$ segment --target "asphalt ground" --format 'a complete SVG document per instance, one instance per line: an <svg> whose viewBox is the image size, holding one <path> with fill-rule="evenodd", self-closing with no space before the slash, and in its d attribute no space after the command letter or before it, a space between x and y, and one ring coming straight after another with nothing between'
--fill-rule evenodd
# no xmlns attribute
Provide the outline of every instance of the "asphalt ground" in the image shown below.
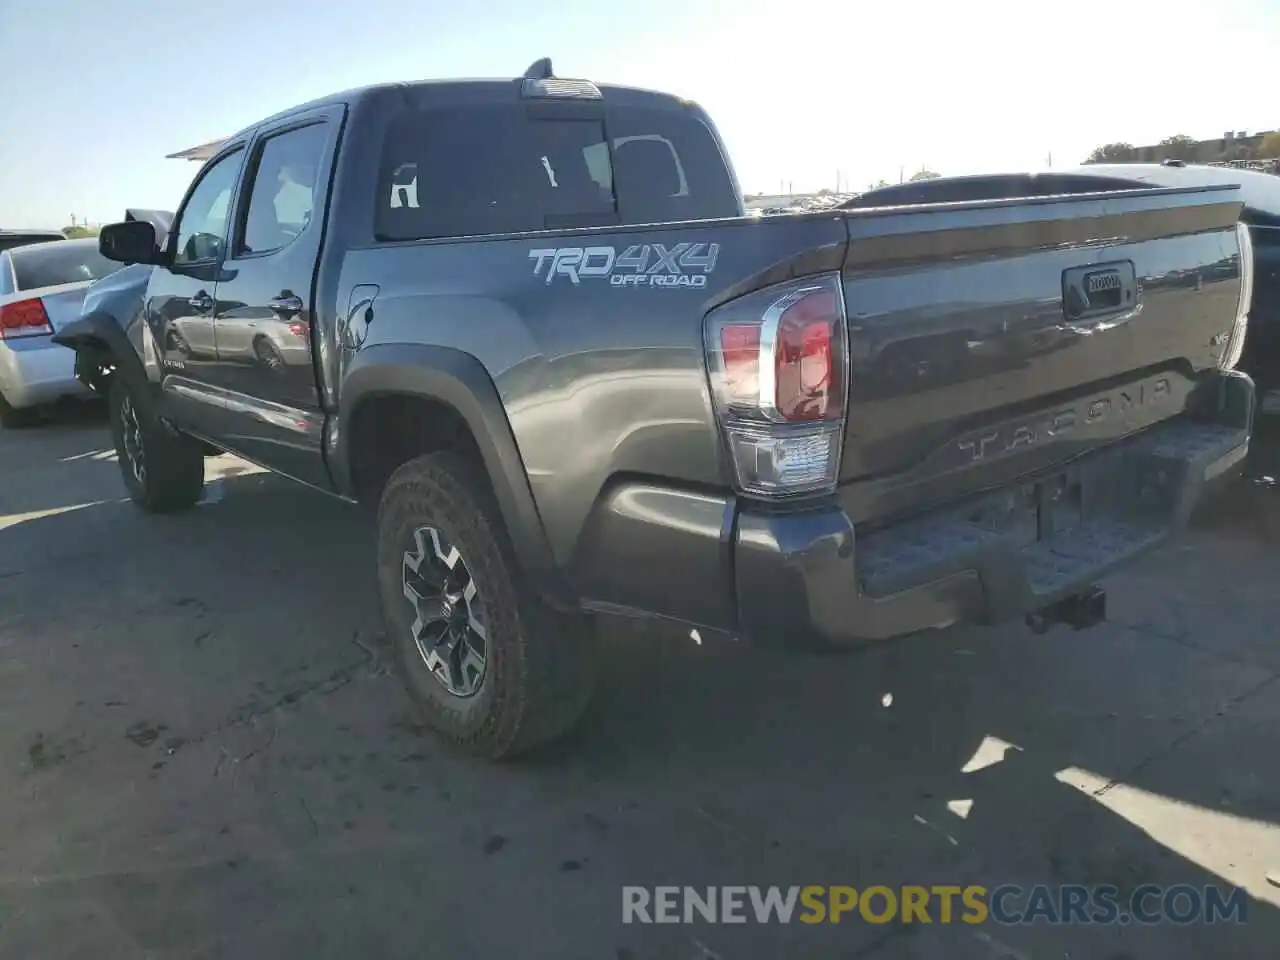
<svg viewBox="0 0 1280 960"><path fill-rule="evenodd" d="M211 460L207 501L181 517L148 517L126 503L103 421L91 413L0 436L0 958L451 958L948 958L1275 958L1280 941L1280 843L1280 644L1273 616L1280 583L1280 498L1266 478L1280 458L1264 437L1247 480L1182 539L1109 581L1111 622L1090 631L950 630L842 656L800 656L619 624L601 625L605 672L597 702L580 735L537 761L496 767L457 756L423 730L384 660L369 521L357 510L226 457ZM1123 899L1144 885L1236 886L1248 892L1245 922L1009 924L867 922L854 910L838 924L623 924L623 886L794 885L1113 886Z"/></svg>

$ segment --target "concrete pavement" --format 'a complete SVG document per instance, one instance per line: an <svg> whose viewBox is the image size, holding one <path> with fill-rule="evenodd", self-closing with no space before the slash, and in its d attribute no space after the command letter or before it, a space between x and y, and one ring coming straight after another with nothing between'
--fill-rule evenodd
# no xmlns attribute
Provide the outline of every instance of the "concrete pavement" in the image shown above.
<svg viewBox="0 0 1280 960"><path fill-rule="evenodd" d="M1280 557L1270 489L1254 483L1188 537L1111 582L1112 623L1092 631L1034 636L1020 627L939 633L844 656L799 657L611 624L604 628L604 680L590 723L574 741L535 762L497 768L456 756L424 732L383 661L369 525L359 511L225 457L212 461L209 501L183 517L146 517L125 502L103 423L92 420L0 433L0 957L215 957L651 958L1136 958L1273 957L1280 938L1280 891L1264 878L1280 866L1280 642L1273 626ZM1238 884L1251 894L1247 924L1089 927L929 925L623 925L623 884L912 884Z"/></svg>

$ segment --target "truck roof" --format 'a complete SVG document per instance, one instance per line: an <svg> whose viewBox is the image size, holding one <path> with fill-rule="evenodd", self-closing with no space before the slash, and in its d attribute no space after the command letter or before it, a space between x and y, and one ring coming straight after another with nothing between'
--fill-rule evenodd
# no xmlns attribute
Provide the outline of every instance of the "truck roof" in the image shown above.
<svg viewBox="0 0 1280 960"><path fill-rule="evenodd" d="M228 142L246 135L261 125L286 119L293 115L336 104L349 104L386 91L400 90L410 94L420 91L429 95L431 100L448 100L451 94L462 94L459 102L515 102L520 98L520 81L533 79L534 70L540 70L536 79L566 79L552 76L549 61L538 61L521 77L495 78L450 78L373 84L333 93L288 108L254 122L228 136L170 154L166 158L204 161L213 156ZM648 108L677 110L698 109L694 102L671 94L653 90L619 85L592 84L612 105L631 106L643 105Z"/></svg>

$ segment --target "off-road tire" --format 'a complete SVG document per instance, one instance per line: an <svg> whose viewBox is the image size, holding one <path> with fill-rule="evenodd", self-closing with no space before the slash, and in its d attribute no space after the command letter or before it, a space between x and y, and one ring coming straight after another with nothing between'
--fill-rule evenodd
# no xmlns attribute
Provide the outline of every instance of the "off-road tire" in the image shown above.
<svg viewBox="0 0 1280 960"><path fill-rule="evenodd" d="M479 464L454 450L423 455L398 467L385 486L378 508L378 577L392 659L407 689L430 727L466 752L495 760L521 756L568 733L584 714L594 689L596 646L591 622L587 617L559 612L546 605L521 576L504 526ZM485 614L486 667L477 692L465 698L450 692L427 667L413 636L413 607L405 597L404 574L406 552L424 526L436 529L443 540L456 547L474 583Z"/></svg>
<svg viewBox="0 0 1280 960"><path fill-rule="evenodd" d="M156 513L175 512L192 506L201 498L204 481L204 448L198 441L173 431L159 420L149 398L121 376L114 376L109 390L108 403L111 432L123 480L131 500L146 511ZM126 445L126 424L131 410L136 422L136 440L140 442L145 468L141 479L135 473L130 452Z"/></svg>

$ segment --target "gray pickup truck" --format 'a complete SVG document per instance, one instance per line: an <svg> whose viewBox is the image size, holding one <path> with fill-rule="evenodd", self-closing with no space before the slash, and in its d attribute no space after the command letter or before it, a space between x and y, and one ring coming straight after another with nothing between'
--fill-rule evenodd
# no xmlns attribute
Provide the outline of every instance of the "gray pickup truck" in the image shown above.
<svg viewBox="0 0 1280 960"><path fill-rule="evenodd" d="M591 694L595 616L650 617L763 642L849 646L947 625L1016 619L1088 627L1106 615L1098 578L1179 527L1211 482L1229 475L1246 455L1255 402L1251 379L1230 369L1245 331L1249 256L1237 224L1242 204L1236 189L1139 189L834 211L763 219L744 216L740 190L713 125L695 103L662 94L555 77L542 60L517 79L389 84L331 96L261 121L228 140L196 176L162 245L149 222L116 223L101 230L101 251L134 267L104 281L57 340L77 351L77 376L108 396L120 468L131 498L148 511L182 509L201 498L205 455L224 450L342 498L377 507L378 572L389 641L410 694L444 737L486 757L515 756L564 732L577 722Z"/></svg>

